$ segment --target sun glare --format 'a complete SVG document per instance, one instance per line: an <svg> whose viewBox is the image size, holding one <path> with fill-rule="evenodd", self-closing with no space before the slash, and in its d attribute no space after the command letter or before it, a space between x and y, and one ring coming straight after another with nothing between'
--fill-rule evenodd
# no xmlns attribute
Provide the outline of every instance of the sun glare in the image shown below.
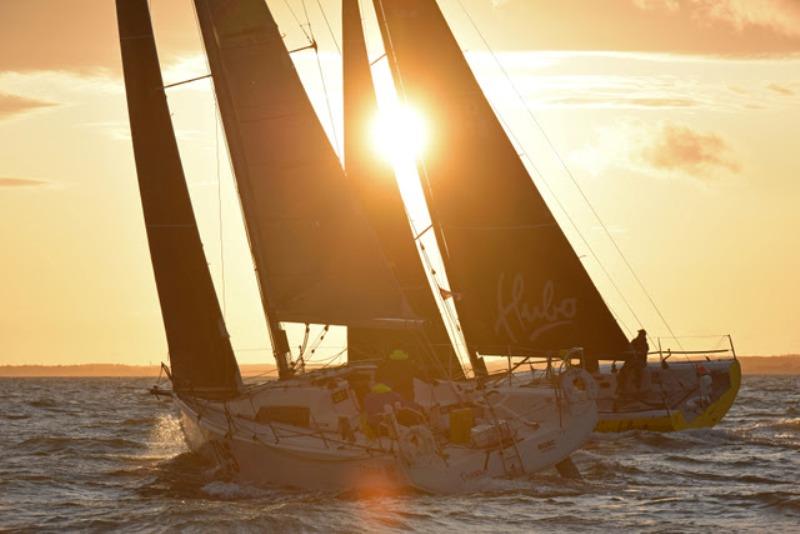
<svg viewBox="0 0 800 534"><path fill-rule="evenodd" d="M412 160L421 156L424 152L429 140L428 126L424 116L411 106L397 104L387 109L382 109L372 121L370 134L373 148L379 155L391 163L395 163L405 160Z"/></svg>

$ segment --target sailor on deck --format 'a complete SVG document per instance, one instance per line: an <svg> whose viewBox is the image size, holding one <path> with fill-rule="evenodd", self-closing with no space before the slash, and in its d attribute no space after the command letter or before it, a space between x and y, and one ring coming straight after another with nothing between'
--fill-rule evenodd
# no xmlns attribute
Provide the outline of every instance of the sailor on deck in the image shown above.
<svg viewBox="0 0 800 534"><path fill-rule="evenodd" d="M416 403L406 400L389 386L383 383L376 383L365 397L364 404L364 410L367 417L366 421L377 435L384 435L387 431L385 415L390 412L394 412L397 422L404 426L412 426L424 422L423 408Z"/></svg>
<svg viewBox="0 0 800 534"><path fill-rule="evenodd" d="M619 377L618 389L624 393L633 383L632 390L639 391L642 387L642 378L647 366L647 357L649 350L649 345L647 341L647 332L643 329L639 329L637 336L630 341L631 357L624 365L620 372Z"/></svg>
<svg viewBox="0 0 800 534"><path fill-rule="evenodd" d="M414 378L418 378L420 374L419 370L414 363L409 357L408 353L400 349L396 349L384 360L378 366L375 376L376 381L390 386L392 390L398 393L407 401L414 401Z"/></svg>

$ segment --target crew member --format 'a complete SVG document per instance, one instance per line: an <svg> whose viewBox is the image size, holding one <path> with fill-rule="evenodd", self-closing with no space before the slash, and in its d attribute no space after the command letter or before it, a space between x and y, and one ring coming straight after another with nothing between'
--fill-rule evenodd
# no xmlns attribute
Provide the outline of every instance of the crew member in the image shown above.
<svg viewBox="0 0 800 534"><path fill-rule="evenodd" d="M625 362L618 376L618 391L625 392L628 387L630 382L632 382L634 391L640 390L643 375L647 365L647 357L649 350L649 345L647 341L647 334L644 329L640 329L637 335L630 343L630 350L631 356L629 360Z"/></svg>
<svg viewBox="0 0 800 534"><path fill-rule="evenodd" d="M387 406L394 410L396 419L399 424L405 426L411 426L421 424L424 420L422 407L413 402L406 400L389 386L383 383L376 383L365 397L364 402L364 408L367 418L367 422L378 435L384 435L386 431L383 418Z"/></svg>
<svg viewBox="0 0 800 534"><path fill-rule="evenodd" d="M643 328L638 331L637 337L630 342L634 355L634 359L639 364L638 367L642 368L646 366L647 362L647 357L649 350L649 345L647 341L647 333Z"/></svg>
<svg viewBox="0 0 800 534"><path fill-rule="evenodd" d="M384 412L386 406L393 407L402 401L402 397L397 393L393 391L391 387L383 383L377 383L372 386L371 391L364 397L364 410L367 416L367 422L376 430L381 422L381 417Z"/></svg>
<svg viewBox="0 0 800 534"><path fill-rule="evenodd" d="M407 401L414 402L414 378L419 378L420 373L414 363L409 357L408 353L401 349L396 349L390 353L388 357L379 364L375 374L375 382L382 383L388 385L391 389Z"/></svg>

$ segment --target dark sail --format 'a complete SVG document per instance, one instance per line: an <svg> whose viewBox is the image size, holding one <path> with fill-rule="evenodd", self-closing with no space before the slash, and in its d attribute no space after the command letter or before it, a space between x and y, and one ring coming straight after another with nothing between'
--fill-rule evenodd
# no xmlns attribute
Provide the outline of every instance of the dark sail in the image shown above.
<svg viewBox="0 0 800 534"><path fill-rule="evenodd" d="M414 312L425 321L423 336L418 331L354 327L348 329L348 356L351 361L362 359L374 359L400 348L424 362L430 374L436 377L463 378L463 372L450 340L416 248L412 231L392 167L371 149L370 126L376 116L378 109L357 0L343 0L342 8L343 26L345 161L347 175L359 193L368 218L378 237L402 290Z"/></svg>
<svg viewBox="0 0 800 534"><path fill-rule="evenodd" d="M235 396L241 384L238 367L229 340L203 250L180 160L163 86L151 24L147 0L116 0L123 66L132 138L142 204L152 262L168 344L174 388L179 392L187 392L204 398L223 398Z"/></svg>
<svg viewBox="0 0 800 534"><path fill-rule="evenodd" d="M484 354L534 354L581 346L589 358L618 357L627 351L628 342L538 191L476 81L435 0L374 0L384 41L398 90L410 103L426 114L433 129L434 144L424 159L426 193L451 284L457 294L456 305L469 349Z"/></svg>
<svg viewBox="0 0 800 534"><path fill-rule="evenodd" d="M346 180L341 165L309 101L271 13L263 0L194 0L228 142L265 309L272 324L277 321L349 325L378 325L414 318L402 295Z"/></svg>

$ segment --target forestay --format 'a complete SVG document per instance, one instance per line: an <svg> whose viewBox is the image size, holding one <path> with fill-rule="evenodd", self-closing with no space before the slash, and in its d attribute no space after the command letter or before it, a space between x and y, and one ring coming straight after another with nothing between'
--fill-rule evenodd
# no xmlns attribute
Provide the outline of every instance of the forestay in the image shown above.
<svg viewBox="0 0 800 534"><path fill-rule="evenodd" d="M345 163L347 175L359 193L368 218L378 237L403 292L415 313L426 321L423 331L419 331L358 327L348 328L348 357L350 361L373 359L378 355L386 355L397 348L405 350L421 363L433 377L463 378L463 371L453 348L422 264L400 192L392 167L372 149L371 126L377 116L378 108L363 32L358 0L343 0L343 20Z"/></svg>

